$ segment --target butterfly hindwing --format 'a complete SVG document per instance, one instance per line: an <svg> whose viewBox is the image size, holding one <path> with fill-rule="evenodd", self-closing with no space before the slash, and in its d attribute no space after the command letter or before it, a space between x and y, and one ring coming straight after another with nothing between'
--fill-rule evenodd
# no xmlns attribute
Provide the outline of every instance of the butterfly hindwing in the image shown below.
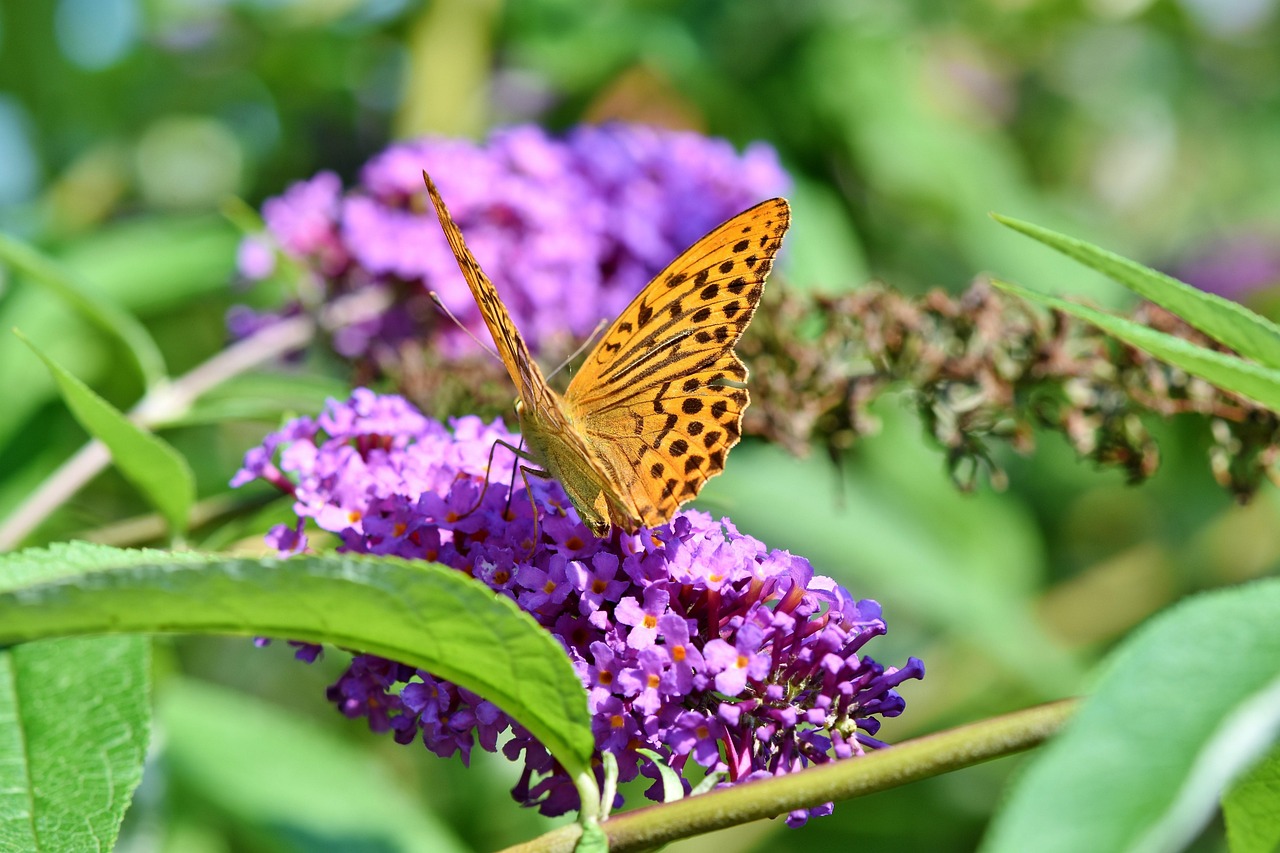
<svg viewBox="0 0 1280 853"><path fill-rule="evenodd" d="M730 350L720 354L703 369L684 374L679 387L661 387L644 398L620 403L587 419L592 448L624 488L627 501L644 525L651 526L667 521L680 505L696 496L706 480L723 470L727 453L740 437L742 413L749 396L740 379L730 379L734 384L723 384L726 378L737 376L745 380L746 370ZM602 441L598 436L606 433L616 438Z"/></svg>

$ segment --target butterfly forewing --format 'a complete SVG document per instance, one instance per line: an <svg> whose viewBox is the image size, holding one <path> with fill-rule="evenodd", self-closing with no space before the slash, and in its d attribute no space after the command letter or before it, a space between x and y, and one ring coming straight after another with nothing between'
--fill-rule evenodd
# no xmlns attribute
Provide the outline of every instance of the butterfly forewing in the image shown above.
<svg viewBox="0 0 1280 853"><path fill-rule="evenodd" d="M695 243L644 288L593 350L564 395L566 409L638 520L648 526L668 521L679 505L695 497L707 479L722 471L727 453L740 437L741 414L749 399L744 384L748 372L732 350L753 315L790 218L786 200L773 198L735 216Z"/></svg>
<svg viewBox="0 0 1280 853"><path fill-rule="evenodd" d="M561 410L551 390L493 286L466 245L462 233L451 217L445 204L433 182L424 170L423 176L430 198L459 267L475 299L504 364L517 388L520 397L527 408L554 418Z"/></svg>

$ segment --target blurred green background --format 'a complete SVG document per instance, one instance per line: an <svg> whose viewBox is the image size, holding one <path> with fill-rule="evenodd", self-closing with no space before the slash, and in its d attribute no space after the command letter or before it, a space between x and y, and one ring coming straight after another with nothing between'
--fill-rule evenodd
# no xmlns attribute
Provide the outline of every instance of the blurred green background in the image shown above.
<svg viewBox="0 0 1280 853"><path fill-rule="evenodd" d="M245 296L231 287L238 232L222 212L231 196L253 205L323 168L352 181L360 165L393 139L433 132L479 137L502 123L534 121L554 130L605 118L647 121L775 145L793 178L794 226L782 286L838 291L876 278L910 294L936 286L958 291L984 270L1039 288L1124 305L1123 292L991 222L993 210L1061 230L1167 270L1216 259L1242 238L1273 246L1280 231L1280 23L1276 0L984 0L968 3L813 0L599 2L464 0L0 0L0 230L39 246L144 321L176 376L225 346L224 311ZM1211 480L1206 424L1191 420L1158 424L1163 470L1141 489L1079 463L1061 439L1045 435L1030 458L1002 457L1012 476L1007 492L956 493L903 396L881 401L882 433L852 448L841 472L817 455L798 463L776 448L746 441L699 502L774 546L791 549L885 609L891 633L869 651L890 664L920 655L930 674L903 689L909 710L883 731L890 741L1080 691L1091 662L1144 617L1187 593L1275 571L1280 549L1274 489L1240 508ZM157 748L119 849L196 851L490 849L537 835L549 822L515 808L506 793L516 778L505 762L480 754L470 772L345 721L324 702L324 686L343 666L340 653L313 667L291 662L283 646L258 651L241 639L160 643ZM143 388L118 344L27 278L0 269L0 519L9 514L84 442L39 362L6 331L15 326L120 407L132 406ZM854 802L797 833L768 822L717 836L718 850L972 849L1018 760L1006 760ZM166 437L192 460L212 520L192 537L194 547L223 547L258 536L272 516L225 515L226 483L245 451L286 412L313 412L326 394L343 395L343 366L314 360L237 379ZM120 477L106 471L38 529L27 544L74 536L130 537L117 523L146 511ZM1213 825L1197 845L1218 850L1221 829ZM1276 282L1264 253L1260 283ZM703 849L707 838L671 850Z"/></svg>

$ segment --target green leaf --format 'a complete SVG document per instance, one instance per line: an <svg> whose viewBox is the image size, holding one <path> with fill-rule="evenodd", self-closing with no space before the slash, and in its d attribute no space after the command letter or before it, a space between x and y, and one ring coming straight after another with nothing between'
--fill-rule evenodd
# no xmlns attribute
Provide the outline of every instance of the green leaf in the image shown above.
<svg viewBox="0 0 1280 853"><path fill-rule="evenodd" d="M265 224L260 212L239 196L229 196L223 200L219 207L220 214L242 234L253 234L261 232L265 229Z"/></svg>
<svg viewBox="0 0 1280 853"><path fill-rule="evenodd" d="M1089 322L1111 335L1210 382L1223 389L1244 395L1273 410L1280 411L1280 371L1195 345L1185 340L1094 309L1042 294L1003 281L993 280L992 285L1029 301L1038 302Z"/></svg>
<svg viewBox="0 0 1280 853"><path fill-rule="evenodd" d="M175 536L186 530L190 510L195 498L195 478L185 459L167 443L135 424L86 385L47 356L18 332L18 335L48 367L59 387L65 402L79 423L110 450L114 463L121 472L164 517Z"/></svg>
<svg viewBox="0 0 1280 853"><path fill-rule="evenodd" d="M81 313L86 318L121 341L129 352L138 368L147 388L153 387L168 376L164 361L155 342L140 322L100 290L81 280L75 273L27 244L0 233L0 260L44 287Z"/></svg>
<svg viewBox="0 0 1280 853"><path fill-rule="evenodd" d="M727 774L722 771L716 771L707 774L697 785L692 788L689 795L691 797L707 793L715 789L722 779L726 778Z"/></svg>
<svg viewBox="0 0 1280 853"><path fill-rule="evenodd" d="M560 644L512 601L458 571L430 563L350 555L255 560L185 552L116 549L79 543L0 556L0 644L54 636L101 632L212 633L275 637L336 645L406 663L452 681L494 702L534 734L573 776L586 775L594 748L585 692Z"/></svg>
<svg viewBox="0 0 1280 853"><path fill-rule="evenodd" d="M72 273L92 280L96 290L138 317L173 310L202 297L225 298L228 281L233 272L237 236L222 218L205 215L194 217L169 212L154 216L140 215L107 224L68 243L60 252L59 262ZM32 339L44 342L46 350L65 367L92 384L115 365L103 357L104 345L100 335L88 334L87 321L60 300L50 299L44 290L34 287L11 288L0 301L0 330L21 327ZM55 395L54 383L44 372L29 370L19 340L0 334L0 388L4 388L5 404L0 410L0 455L18 431L30 427L40 411Z"/></svg>
<svg viewBox="0 0 1280 853"><path fill-rule="evenodd" d="M1234 853L1272 853L1280 848L1280 747L1278 747L1235 784L1224 798L1222 803L1230 851Z"/></svg>
<svg viewBox="0 0 1280 853"><path fill-rule="evenodd" d="M198 296L225 294L227 283L234 273L236 250L240 237L223 218L215 214L180 215L169 212L164 214L143 215L107 225L67 246L61 261L68 267L85 275L92 275L93 281L129 310L141 316L185 304Z"/></svg>
<svg viewBox="0 0 1280 853"><path fill-rule="evenodd" d="M169 679L158 692L157 715L165 733L163 760L176 780L244 825L253 825L280 838L308 838L316 848L461 853L469 848L409 794L391 769L367 752L302 718L228 690L190 680Z"/></svg>
<svg viewBox="0 0 1280 853"><path fill-rule="evenodd" d="M983 848L988 853L1007 851L1154 851L1183 849L1213 814L1224 787L1270 747L1280 727L1280 578L1193 597L1161 614L1129 637L1103 665L1095 690L1071 722L1026 771L991 828Z"/></svg>
<svg viewBox="0 0 1280 853"><path fill-rule="evenodd" d="M150 729L148 640L140 637L52 639L16 647L0 653L0 850L48 851L110 850L114 845L124 813L141 778Z"/></svg>
<svg viewBox="0 0 1280 853"><path fill-rule="evenodd" d="M1246 357L1271 367L1280 368L1280 327L1236 302L1198 289L1135 262L1082 241L1020 220L993 214L994 219L1100 272L1179 316L1204 333Z"/></svg>

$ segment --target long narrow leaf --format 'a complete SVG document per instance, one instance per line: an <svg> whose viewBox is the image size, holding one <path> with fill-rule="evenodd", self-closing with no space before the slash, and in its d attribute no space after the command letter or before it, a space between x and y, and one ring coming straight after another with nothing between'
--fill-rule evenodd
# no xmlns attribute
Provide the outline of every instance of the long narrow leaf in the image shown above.
<svg viewBox="0 0 1280 853"><path fill-rule="evenodd" d="M167 377L167 372L163 358L154 340L138 320L110 299L84 282L74 273L27 244L0 233L0 261L26 275L29 280L43 286L77 310L86 318L122 342L134 360L148 390Z"/></svg>
<svg viewBox="0 0 1280 853"><path fill-rule="evenodd" d="M194 475L184 457L163 440L135 424L81 381L47 356L18 332L20 337L49 368L69 409L84 428L110 450L114 463L121 472L165 518L175 535L185 531L191 507L195 499Z"/></svg>
<svg viewBox="0 0 1280 853"><path fill-rule="evenodd" d="M1177 315L1204 333L1246 357L1271 367L1280 368L1280 326L1233 301L1198 289L1130 260L1080 240L1013 218L992 214L995 220L1036 240L1100 272Z"/></svg>
<svg viewBox="0 0 1280 853"><path fill-rule="evenodd" d="M1004 809L995 819L983 850L987 853L1010 851L1170 851L1183 849L1215 812L1224 787L1267 752L1280 730L1280 579L1272 579L1195 597L1161 614L1133 635L1106 662L1094 692L1066 728L1023 774Z"/></svg>
<svg viewBox="0 0 1280 853"><path fill-rule="evenodd" d="M409 664L448 679L494 702L534 734L574 777L586 770L594 747L585 692L560 644L513 602L459 571L432 564L352 555L253 560L180 552L122 550L79 543L0 557L0 644L57 636L109 632L215 633L274 637L337 645Z"/></svg>
<svg viewBox="0 0 1280 853"><path fill-rule="evenodd" d="M1280 371L1195 345L1185 340L1101 311L1023 288L1003 281L993 280L994 286L1027 300L1041 303L1091 323L1113 336L1212 383L1223 389L1244 395L1271 409L1280 411Z"/></svg>

